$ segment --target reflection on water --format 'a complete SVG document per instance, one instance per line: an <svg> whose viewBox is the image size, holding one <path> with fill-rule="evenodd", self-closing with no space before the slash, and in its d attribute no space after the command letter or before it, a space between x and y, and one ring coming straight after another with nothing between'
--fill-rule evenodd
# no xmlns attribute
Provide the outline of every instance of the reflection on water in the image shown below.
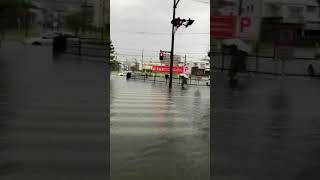
<svg viewBox="0 0 320 180"><path fill-rule="evenodd" d="M7 134L8 130L7 131L9 121L12 116L12 114L10 104L10 83L9 79L10 77L7 71L7 66L6 61L5 63L1 57L0 58L0 160L1 158L0 165L0 174L6 174L11 172L15 170L16 168L16 164L9 161L7 159L1 152L5 152L10 150L10 144L7 138Z"/></svg>
<svg viewBox="0 0 320 180"><path fill-rule="evenodd" d="M236 88L231 89L226 78L222 74L217 72L215 75L215 92L212 96L214 100L213 121L214 126L213 130L214 136L214 165L212 170L214 171L214 179L226 179L230 180L249 179L277 180L308 179L319 179L320 162L318 153L320 145L320 137L318 120L320 116L318 105L320 101L319 91L320 89L320 80L318 79L285 77L281 78L269 76L241 77Z"/></svg>
<svg viewBox="0 0 320 180"><path fill-rule="evenodd" d="M53 60L51 48L47 47L23 45L17 42L5 42L0 50L0 151L0 180L49 180L66 179L70 180L105 179L107 175L107 153L107 144L106 140L107 134L105 109L106 105L104 101L105 88L105 64L88 61L80 62L76 59L66 56L60 56L60 59Z"/></svg>
<svg viewBox="0 0 320 180"><path fill-rule="evenodd" d="M165 179L172 180L184 179L188 180L205 179L209 179L209 144L208 131L202 129L203 126L209 127L208 111L209 103L209 87L201 91L196 88L189 88L182 90L180 86L169 92L166 85L155 83L147 83L133 80L127 81L121 77L112 77L111 82L112 86L111 121L111 180L117 180L128 179L135 180L146 179L161 180ZM201 97L206 95L207 99Z"/></svg>

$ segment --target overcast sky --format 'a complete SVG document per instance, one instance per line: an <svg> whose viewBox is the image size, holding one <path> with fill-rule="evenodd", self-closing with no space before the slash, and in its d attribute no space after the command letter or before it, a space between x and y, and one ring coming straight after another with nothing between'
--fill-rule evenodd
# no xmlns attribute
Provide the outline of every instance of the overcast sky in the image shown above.
<svg viewBox="0 0 320 180"><path fill-rule="evenodd" d="M111 6L110 18L111 38L115 47L116 52L119 54L118 59L124 59L125 55L129 60L135 58L139 61L141 60L142 49L144 49L144 60L159 60L159 49L170 51L171 43L171 27L173 0L111 0L110 4ZM190 18L195 20L194 24L193 24L187 28L180 27L176 34L175 41L175 54L184 56L186 53L187 57L187 60L193 60L201 58L204 58L209 50L210 36L210 9L209 0L181 0L178 5L176 16L182 18L186 19Z"/></svg>

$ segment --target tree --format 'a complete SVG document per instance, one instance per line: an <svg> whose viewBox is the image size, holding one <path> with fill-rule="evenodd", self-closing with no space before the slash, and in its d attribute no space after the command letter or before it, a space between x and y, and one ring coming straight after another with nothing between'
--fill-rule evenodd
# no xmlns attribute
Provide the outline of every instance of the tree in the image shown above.
<svg viewBox="0 0 320 180"><path fill-rule="evenodd" d="M116 59L116 54L115 49L112 43L112 41L110 41L110 46L109 44L110 50L109 48L110 52L110 61L115 61Z"/></svg>
<svg viewBox="0 0 320 180"><path fill-rule="evenodd" d="M110 69L111 71L118 70L119 68L119 62L117 61L115 49L112 43L112 41L110 41L108 47L109 45L109 59Z"/></svg>

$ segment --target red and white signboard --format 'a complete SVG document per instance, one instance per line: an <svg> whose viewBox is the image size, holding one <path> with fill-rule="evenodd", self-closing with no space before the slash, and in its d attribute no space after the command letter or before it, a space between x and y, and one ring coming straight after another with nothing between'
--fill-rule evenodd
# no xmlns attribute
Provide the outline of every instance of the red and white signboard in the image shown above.
<svg viewBox="0 0 320 180"><path fill-rule="evenodd" d="M258 40L260 35L259 33L260 31L260 23L258 19L259 18L254 18L250 17L240 16L237 21L237 32L236 37L240 39L251 40Z"/></svg>
<svg viewBox="0 0 320 180"><path fill-rule="evenodd" d="M251 17L237 16L212 16L211 19L211 36L216 39L231 39L236 38L250 40L258 40L259 36L260 28L260 24L258 20Z"/></svg>
<svg viewBox="0 0 320 180"><path fill-rule="evenodd" d="M152 72L161 73L170 73L170 66L152 66ZM184 74L188 69L188 67L184 66L173 66L173 73L176 74Z"/></svg>
<svg viewBox="0 0 320 180"><path fill-rule="evenodd" d="M235 37L236 33L236 20L237 20L236 16L212 16L211 19L211 26L210 33L213 38L220 39L232 38Z"/></svg>

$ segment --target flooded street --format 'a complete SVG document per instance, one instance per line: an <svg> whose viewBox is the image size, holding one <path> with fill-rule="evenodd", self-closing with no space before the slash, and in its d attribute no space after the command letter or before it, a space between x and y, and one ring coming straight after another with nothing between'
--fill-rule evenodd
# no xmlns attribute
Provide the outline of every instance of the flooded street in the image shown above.
<svg viewBox="0 0 320 180"><path fill-rule="evenodd" d="M192 87L182 90L180 86L176 87L169 93L168 86L164 84L131 80L127 81L125 77L112 76L111 81L111 135L110 140L111 156L111 180L122 180L126 179L135 180L147 179L160 180L178 180L182 179L189 180L209 180L210 171L209 166L210 162L209 114L210 100L209 96L210 92L210 88L206 87Z"/></svg>
<svg viewBox="0 0 320 180"><path fill-rule="evenodd" d="M258 179L263 180L302 180L306 179L311 180L319 179L320 161L320 114L319 110L320 94L320 79L311 79L308 77L293 77L255 76L245 76L240 78L238 86L232 90L229 86L226 77L219 72L216 72L214 78L215 84L212 95L213 107L213 125L212 123L214 138L210 140L214 143L212 155L214 159L214 179L219 180L254 180Z"/></svg>
<svg viewBox="0 0 320 180"><path fill-rule="evenodd" d="M138 180L142 179L163 180L204 180L209 179L210 141L210 131L214 134L211 156L214 160L213 168L214 179L233 180L291 180L318 179L320 167L320 121L319 103L320 79L305 77L294 77L254 76L246 75L241 77L238 85L234 89L230 88L226 79L221 73L216 73L214 77L212 100L214 109L211 115L214 120L210 129L210 87L188 86L185 90L177 85L170 93L166 84L140 81L117 76L111 76L111 117L110 168L112 180ZM0 50L0 113L0 180L49 180L66 179L70 180L103 179L107 177L107 164L108 154L106 106L105 101L105 64L97 61L81 60L65 56L53 60L50 47L26 46L12 42L4 44Z"/></svg>
<svg viewBox="0 0 320 180"><path fill-rule="evenodd" d="M107 121L105 95L105 77L106 67L104 62L82 61L76 58L62 56L56 59L52 58L51 48L47 47L23 45L17 42L6 42L0 49L1 78L0 83L0 112L0 180L51 180L66 179L71 180L106 179L108 169L106 160L108 156L107 152L108 148L107 135L108 128Z"/></svg>

